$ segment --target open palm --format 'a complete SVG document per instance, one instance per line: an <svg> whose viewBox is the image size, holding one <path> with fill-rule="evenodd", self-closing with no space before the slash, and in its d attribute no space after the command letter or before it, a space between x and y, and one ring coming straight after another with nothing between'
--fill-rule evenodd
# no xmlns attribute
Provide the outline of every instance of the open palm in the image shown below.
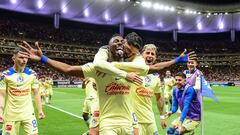
<svg viewBox="0 0 240 135"><path fill-rule="evenodd" d="M39 46L37 41L36 43L35 41L35 45L37 49L32 48L26 41L23 41L24 45L25 46L20 45L18 46L25 50L30 59L36 61L40 61L41 60L41 56L43 55L42 51Z"/></svg>

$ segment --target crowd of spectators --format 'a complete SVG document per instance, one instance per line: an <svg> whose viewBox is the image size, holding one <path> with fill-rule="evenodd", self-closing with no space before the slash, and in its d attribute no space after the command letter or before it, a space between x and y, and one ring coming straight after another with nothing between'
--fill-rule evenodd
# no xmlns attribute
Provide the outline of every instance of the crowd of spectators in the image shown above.
<svg viewBox="0 0 240 135"><path fill-rule="evenodd" d="M50 57L71 64L80 65L92 61L100 46L107 44L109 39L114 33L102 31L81 29L77 29L74 27L60 27L60 29L55 29L50 25L42 22L34 21L26 21L19 19L10 18L0 19L0 50L1 70L6 69L13 64L9 61L11 55L17 44L22 44L23 39L34 45L35 40L40 42L40 46L45 54ZM180 40L176 42L169 40L160 39L144 36L143 39L144 43L155 43L158 47L158 61L166 61L174 58L186 48L196 51L198 54L199 67L210 81L239 81L240 59L239 50L240 52L240 41L232 42L228 40ZM55 80L68 80L72 81L79 80L79 78L64 75L57 72L40 64L30 62L29 66L33 68L40 76L50 76ZM173 72L184 70L181 66L173 70Z"/></svg>

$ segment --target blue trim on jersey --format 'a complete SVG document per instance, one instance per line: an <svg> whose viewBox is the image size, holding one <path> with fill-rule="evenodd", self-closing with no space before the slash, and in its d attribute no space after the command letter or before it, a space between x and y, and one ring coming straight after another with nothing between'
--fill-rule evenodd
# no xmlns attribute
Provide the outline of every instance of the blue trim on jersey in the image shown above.
<svg viewBox="0 0 240 135"><path fill-rule="evenodd" d="M3 72L3 75L7 75L10 76L16 73L17 73L14 69L13 67L9 68L7 71ZM28 74L26 75L31 75L33 70L29 69L31 68L25 67L23 73Z"/></svg>
<svg viewBox="0 0 240 135"><path fill-rule="evenodd" d="M32 70L30 68L26 67L25 67L23 72L27 74L27 75L31 75L32 74Z"/></svg>

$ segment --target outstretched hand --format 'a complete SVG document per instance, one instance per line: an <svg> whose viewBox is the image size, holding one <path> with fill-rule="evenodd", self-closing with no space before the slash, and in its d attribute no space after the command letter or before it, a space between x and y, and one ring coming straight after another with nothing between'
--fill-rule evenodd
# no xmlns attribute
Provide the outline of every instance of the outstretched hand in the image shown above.
<svg viewBox="0 0 240 135"><path fill-rule="evenodd" d="M196 60L197 59L197 55L196 55L195 51L190 51L192 52L187 53L187 49L185 49L180 55L180 56L175 59L175 62L178 63L185 63L189 61L190 60Z"/></svg>
<svg viewBox="0 0 240 135"><path fill-rule="evenodd" d="M24 50L26 51L24 52L19 52L22 54L26 55L32 60L36 61L40 61L43 54L42 51L39 46L38 42L35 42L35 47L38 49L35 49L31 46L25 41L23 41L23 44L25 45L17 45Z"/></svg>

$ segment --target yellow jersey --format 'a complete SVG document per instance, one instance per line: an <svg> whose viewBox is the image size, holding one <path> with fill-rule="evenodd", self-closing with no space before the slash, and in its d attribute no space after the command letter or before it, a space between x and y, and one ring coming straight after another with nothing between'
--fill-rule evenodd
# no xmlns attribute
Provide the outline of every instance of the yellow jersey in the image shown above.
<svg viewBox="0 0 240 135"><path fill-rule="evenodd" d="M2 90L6 91L6 95L5 102L4 111L3 115L6 121L20 121L32 118L32 115L34 115L34 111L32 101L31 92L33 89L37 89L39 88L39 84L37 78L37 76L35 72L29 68L25 67L24 71L21 73L17 73L14 69L13 67L3 72L0 83L0 90Z"/></svg>

